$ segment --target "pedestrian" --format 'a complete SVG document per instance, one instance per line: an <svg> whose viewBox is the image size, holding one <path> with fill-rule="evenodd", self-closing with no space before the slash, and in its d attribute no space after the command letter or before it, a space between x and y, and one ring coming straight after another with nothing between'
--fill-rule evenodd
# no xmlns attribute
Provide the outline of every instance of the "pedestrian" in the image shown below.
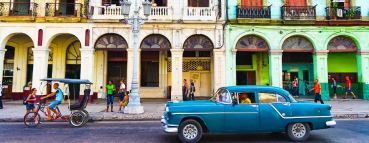
<svg viewBox="0 0 369 143"><path fill-rule="evenodd" d="M119 107L119 111L120 113L123 106L124 97L126 96L126 88L125 81L123 80L120 81L120 86L118 91L119 99L119 104L120 102Z"/></svg>
<svg viewBox="0 0 369 143"><path fill-rule="evenodd" d="M3 109L2 96L3 92L2 94L2 88L3 90L2 85L0 82L0 109Z"/></svg>
<svg viewBox="0 0 369 143"><path fill-rule="evenodd" d="M36 88L32 88L31 90L31 94L29 94L25 100L26 107L27 113L31 112L31 111L35 113L36 113L36 109L34 103L35 105L36 99L36 92L37 92Z"/></svg>
<svg viewBox="0 0 369 143"><path fill-rule="evenodd" d="M317 103L317 101L320 101L321 104L325 104L324 103L321 97L321 87L318 79L316 79L314 85L314 87L309 91L314 91L315 95L315 97L314 102Z"/></svg>
<svg viewBox="0 0 369 143"><path fill-rule="evenodd" d="M194 94L196 90L194 83L192 79L190 79L189 94L189 100L195 100Z"/></svg>
<svg viewBox="0 0 369 143"><path fill-rule="evenodd" d="M298 79L299 78L295 77L292 83L293 95L297 97L299 95L298 92Z"/></svg>
<svg viewBox="0 0 369 143"><path fill-rule="evenodd" d="M113 112L113 107L114 97L114 93L116 89L115 86L112 81L109 81L107 85L106 84L107 98L107 107L106 112L109 112L109 105L110 105L111 109L110 111Z"/></svg>
<svg viewBox="0 0 369 143"><path fill-rule="evenodd" d="M183 80L182 93L183 97L183 101L186 101L187 100L188 92L188 88L189 90L188 86L187 81L186 79Z"/></svg>
<svg viewBox="0 0 369 143"><path fill-rule="evenodd" d="M331 78L332 82L332 86L334 97L332 98L337 99L337 83L335 79L336 78Z"/></svg>
<svg viewBox="0 0 369 143"><path fill-rule="evenodd" d="M352 88L352 84L349 76L346 76L345 79L346 79L346 83L345 84L346 90L344 98L345 100L347 98L347 94L351 94L353 97L353 99L356 99L356 95L353 93Z"/></svg>

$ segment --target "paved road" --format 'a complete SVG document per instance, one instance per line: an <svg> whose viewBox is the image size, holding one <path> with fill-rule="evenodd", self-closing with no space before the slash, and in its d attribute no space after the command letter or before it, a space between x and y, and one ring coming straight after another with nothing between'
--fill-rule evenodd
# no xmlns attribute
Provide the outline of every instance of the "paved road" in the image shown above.
<svg viewBox="0 0 369 143"><path fill-rule="evenodd" d="M37 143L66 142L70 143L75 142L81 143L84 142L88 143L95 142L107 143L111 142L128 143L174 143L179 142L176 135L169 135L162 132L159 122L144 122L125 121L121 122L100 122L88 123L87 126L80 128L71 128L68 123L44 123L38 128L27 128L21 123L0 123L0 142L33 142ZM336 128L314 131L313 130L311 138L307 141L319 143L323 142L352 143L369 143L369 120L339 120ZM279 134L259 134L257 135L205 135L202 142L217 142L221 143L238 142L290 142L286 136Z"/></svg>

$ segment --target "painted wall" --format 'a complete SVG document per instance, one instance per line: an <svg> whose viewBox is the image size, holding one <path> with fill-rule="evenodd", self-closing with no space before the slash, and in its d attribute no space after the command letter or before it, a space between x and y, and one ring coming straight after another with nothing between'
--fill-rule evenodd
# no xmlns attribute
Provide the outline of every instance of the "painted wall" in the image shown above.
<svg viewBox="0 0 369 143"><path fill-rule="evenodd" d="M347 73L351 72L352 73L357 72L357 66L356 53L329 53L328 56L328 72L331 73Z"/></svg>

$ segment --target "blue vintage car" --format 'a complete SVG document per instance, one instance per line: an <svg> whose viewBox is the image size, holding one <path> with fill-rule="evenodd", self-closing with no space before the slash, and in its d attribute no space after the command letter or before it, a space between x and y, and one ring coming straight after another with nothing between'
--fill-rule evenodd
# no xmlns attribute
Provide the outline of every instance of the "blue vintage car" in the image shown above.
<svg viewBox="0 0 369 143"><path fill-rule="evenodd" d="M178 133L178 136L182 142L198 142L204 133L257 133L287 133L290 139L294 141L303 141L309 138L311 130L325 129L336 126L336 123L332 118L330 105L325 105L307 102L298 102L285 90L277 87L265 86L229 86L220 88L210 100L187 101L181 102L168 102L163 116L161 122L166 133Z"/></svg>

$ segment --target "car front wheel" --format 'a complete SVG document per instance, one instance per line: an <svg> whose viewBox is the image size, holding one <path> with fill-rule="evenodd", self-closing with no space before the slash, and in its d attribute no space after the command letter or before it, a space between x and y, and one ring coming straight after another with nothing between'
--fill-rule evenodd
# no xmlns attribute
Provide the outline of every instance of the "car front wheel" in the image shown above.
<svg viewBox="0 0 369 143"><path fill-rule="evenodd" d="M201 124L197 121L192 119L189 119L184 121L180 124L179 129L178 135L180 140L184 143L196 143L201 139L203 132Z"/></svg>
<svg viewBox="0 0 369 143"><path fill-rule="evenodd" d="M310 126L306 123L291 123L288 125L287 132L287 133L289 137L292 141L298 141L296 142L304 141L308 139L310 135Z"/></svg>

